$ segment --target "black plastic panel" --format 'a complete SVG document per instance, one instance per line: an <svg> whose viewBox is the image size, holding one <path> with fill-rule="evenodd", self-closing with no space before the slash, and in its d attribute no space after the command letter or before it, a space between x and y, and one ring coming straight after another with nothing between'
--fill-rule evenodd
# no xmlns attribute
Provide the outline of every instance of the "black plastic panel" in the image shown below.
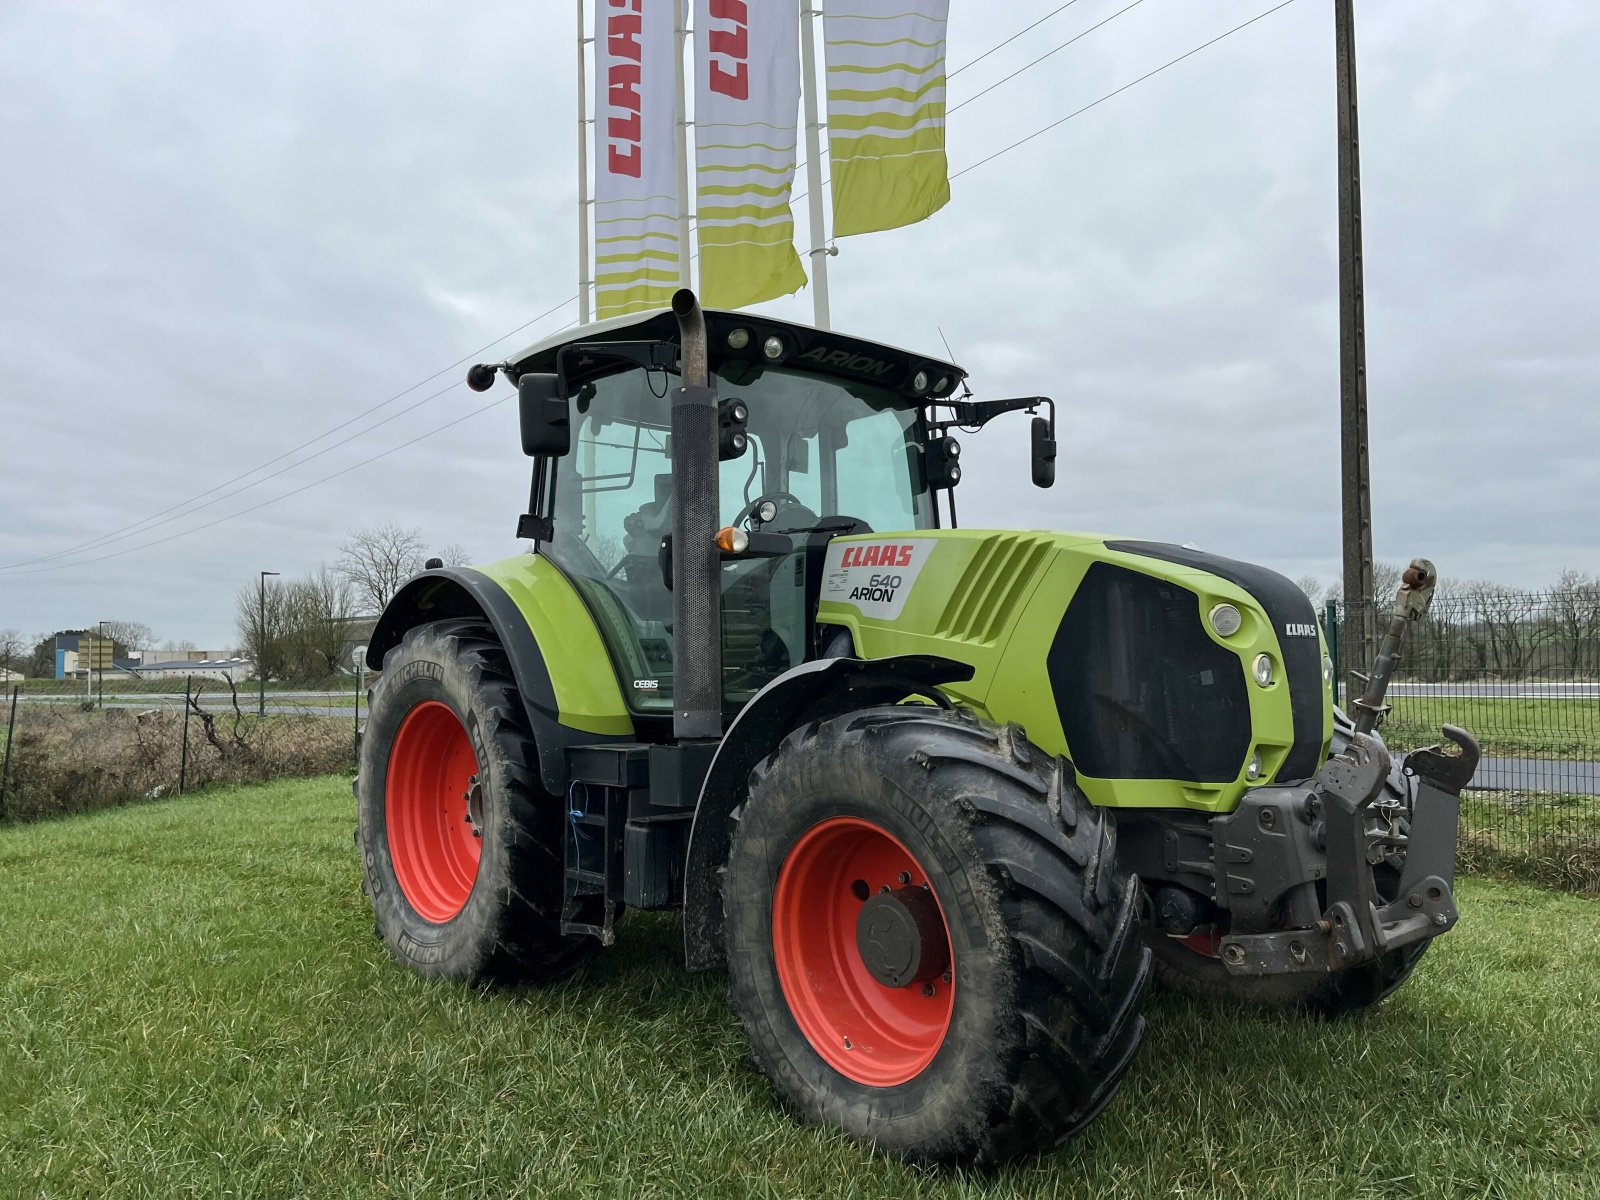
<svg viewBox="0 0 1600 1200"><path fill-rule="evenodd" d="M1251 744L1251 721L1243 667L1237 655L1213 642L1202 627L1196 594L1176 585L1105 562L1092 565L1064 615L1048 657L1048 669L1072 760L1079 771L1096 778L1173 779L1202 783L1227 782L1239 776Z"/></svg>
<svg viewBox="0 0 1600 1200"><path fill-rule="evenodd" d="M1315 632L1317 620L1313 604L1294 582L1269 569L1176 545L1149 542L1106 542L1107 548L1202 570L1239 585L1259 603L1275 630L1284 659L1283 666L1291 701L1294 744L1275 777L1280 782L1291 782L1310 777L1321 767L1324 707L1327 691L1323 676L1321 647ZM1310 634L1291 635L1291 630L1306 630Z"/></svg>

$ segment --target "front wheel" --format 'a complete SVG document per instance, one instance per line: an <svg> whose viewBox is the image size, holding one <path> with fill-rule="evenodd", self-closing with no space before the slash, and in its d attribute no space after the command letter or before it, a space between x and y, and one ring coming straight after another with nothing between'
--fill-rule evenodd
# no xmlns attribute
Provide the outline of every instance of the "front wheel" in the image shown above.
<svg viewBox="0 0 1600 1200"><path fill-rule="evenodd" d="M723 878L731 1004L747 1030L754 1060L786 1103L805 1119L833 1126L911 1160L993 1162L1055 1144L1092 1119L1112 1098L1145 1029L1139 1008L1149 966L1138 932L1138 882L1117 867L1111 824L1078 793L1062 763L1031 746L1016 728L998 728L961 713L910 705L863 711L796 731L753 773Z"/></svg>
<svg viewBox="0 0 1600 1200"><path fill-rule="evenodd" d="M536 749L505 653L488 626L458 619L415 626L385 658L363 741L358 789L358 842L377 931L397 959L422 973L478 984L546 980L567 972L600 950L597 939L560 934L564 805L538 781Z"/></svg>

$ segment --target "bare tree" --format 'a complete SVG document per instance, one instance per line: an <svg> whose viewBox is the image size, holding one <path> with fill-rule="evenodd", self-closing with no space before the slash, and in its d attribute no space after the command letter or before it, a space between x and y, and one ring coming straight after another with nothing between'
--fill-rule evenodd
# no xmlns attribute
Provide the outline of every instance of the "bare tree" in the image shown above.
<svg viewBox="0 0 1600 1200"><path fill-rule="evenodd" d="M1295 581L1300 590L1306 595L1314 607L1320 608L1323 602L1324 587L1314 575L1307 574L1300 577Z"/></svg>
<svg viewBox="0 0 1600 1200"><path fill-rule="evenodd" d="M267 584L263 595L258 582L247 584L236 593L235 626L242 648L252 661L257 673L266 679L284 676L286 667L285 636L288 626L287 590L280 582L272 581Z"/></svg>
<svg viewBox="0 0 1600 1200"><path fill-rule="evenodd" d="M425 544L418 529L388 524L382 526L353 530L342 547L338 570L349 583L357 603L369 612L381 612L403 583L423 568Z"/></svg>
<svg viewBox="0 0 1600 1200"><path fill-rule="evenodd" d="M114 644L114 648L123 651L150 648L154 643L154 635L150 627L143 622L131 620L108 620L103 623L105 632Z"/></svg>
<svg viewBox="0 0 1600 1200"><path fill-rule="evenodd" d="M20 631L10 628L0 629L0 670L14 670L21 673L26 663L26 651L30 648Z"/></svg>
<svg viewBox="0 0 1600 1200"><path fill-rule="evenodd" d="M1552 600L1553 619L1564 651L1565 665L1568 669L1592 671L1600 666L1600 581L1580 572L1568 569L1559 576Z"/></svg>
<svg viewBox="0 0 1600 1200"><path fill-rule="evenodd" d="M354 614L351 584L337 571L325 566L286 585L285 656L288 673L303 678L321 678L338 671L347 658L349 620Z"/></svg>
<svg viewBox="0 0 1600 1200"><path fill-rule="evenodd" d="M444 566L449 567L470 565L472 559L466 548L457 543L451 543L443 548L437 555L442 561Z"/></svg>
<svg viewBox="0 0 1600 1200"><path fill-rule="evenodd" d="M1470 644L1479 667L1495 671L1502 679L1525 679L1540 648L1555 636L1555 629L1540 619L1534 599L1529 593L1486 581L1476 581L1465 585L1464 593L1474 607L1477 623Z"/></svg>

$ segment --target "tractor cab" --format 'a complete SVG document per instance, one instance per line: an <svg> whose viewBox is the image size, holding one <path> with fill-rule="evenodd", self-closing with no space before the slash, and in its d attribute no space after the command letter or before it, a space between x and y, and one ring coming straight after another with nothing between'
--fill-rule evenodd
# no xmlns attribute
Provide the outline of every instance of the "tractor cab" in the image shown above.
<svg viewBox="0 0 1600 1200"><path fill-rule="evenodd" d="M721 631L723 708L733 710L790 668L825 653L828 632L814 621L823 556L829 541L839 535L937 528L942 520L935 494L958 481L957 446L934 415L966 379L963 369L946 361L747 313L706 311L706 372L716 405L716 514ZM530 507L519 530L569 578L596 619L632 712L671 715L674 705L673 516L678 471L704 469L712 455L695 450L702 462L684 463L684 447L674 445L672 406L682 378L680 323L670 309L611 320L534 346L499 368L520 384L524 446L536 459ZM955 523L952 499L944 520Z"/></svg>

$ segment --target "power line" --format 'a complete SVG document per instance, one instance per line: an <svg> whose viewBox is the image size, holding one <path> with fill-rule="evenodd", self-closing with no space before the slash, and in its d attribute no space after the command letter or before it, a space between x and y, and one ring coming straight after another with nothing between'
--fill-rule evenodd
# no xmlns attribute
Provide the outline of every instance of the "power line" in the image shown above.
<svg viewBox="0 0 1600 1200"><path fill-rule="evenodd" d="M188 534L202 531L238 517L244 516L282 500L286 499L339 477L390 455L446 430L503 403L511 397L507 396L491 402L473 411L398 445L332 473L319 479L303 485L290 491L234 513L223 516L199 526L181 530L155 541L116 551L110 554L98 556L71 563L65 563L52 567L42 567L32 571L18 571L17 574L33 574L79 566L87 565L141 550L155 547L188 535ZM1235 26L1182 54L1155 68L1150 71L1089 103L1017 141L955 172L950 176L952 180L972 171L1031 141L1055 128L1126 91L1212 46L1255 23L1292 4L1295 0L1282 0L1278 4ZM474 354L479 354L525 328L557 311L567 303L572 303L573 297L538 317L528 322L484 347ZM1070 41L1055 49L1061 49L1102 25L1141 3L1143 0L1135 0L1132 4L1112 15ZM441 374L467 361L475 355L469 355L451 366L444 369L402 393L384 402L385 405L402 396ZM1051 55L1047 54L1015 72L993 85L987 91L999 86L1041 62ZM29 560L31 562L47 561L45 559L60 557L72 551L64 551L54 555L48 556L44 559ZM577 322L571 322L556 332L561 332L574 326ZM355 437L371 431L367 429L360 434L354 435L345 441L351 440ZM312 439L304 445L314 444L321 437ZM379 405L366 411L370 413L384 406ZM244 476L236 477L241 479L255 472L246 472ZM134 528L145 523L143 522L136 522ZM455 384L443 391L452 390ZM796 200L807 193L800 193ZM343 425L329 431L334 432ZM431 399L444 392L435 394ZM976 95L970 99L977 99ZM376 424L370 428L377 428ZM271 465L270 462L262 466ZM360 418L352 418L352 421ZM201 493L202 496L209 493ZM1053 50L1050 54L1057 52ZM25 564L14 564L19 566ZM969 103L970 100L962 103ZM413 408L418 406L413 404ZM307 459L301 461L311 461ZM301 465L297 463L291 465ZM226 486L225 484L217 487Z"/></svg>
<svg viewBox="0 0 1600 1200"><path fill-rule="evenodd" d="M1026 27L997 44L955 70L947 73L947 79L962 73L1058 14L1079 1L1077 0L1067 0L1067 1Z"/></svg>
<svg viewBox="0 0 1600 1200"><path fill-rule="evenodd" d="M1118 95L1291 4L1296 0L1282 0L1282 2L1173 59L1019 140L952 174L950 178L953 180L990 162Z"/></svg>
<svg viewBox="0 0 1600 1200"><path fill-rule="evenodd" d="M231 492L227 492L192 508L187 507L284 460L397 401L461 365L477 358L496 345L552 315L576 300L574 295L457 361L344 421L271 459L162 510L132 523L56 552L0 566L0 570L11 570L57 559L100 546L119 537L156 528L192 514L315 459L453 390L454 384L340 441Z"/></svg>
<svg viewBox="0 0 1600 1200"><path fill-rule="evenodd" d="M1015 71L1005 76L951 108L947 112L947 117L957 111L1036 66L1134 8L1139 6L1145 0L1133 0L1129 4Z"/></svg>
<svg viewBox="0 0 1600 1200"><path fill-rule="evenodd" d="M146 517L52 553L1 565L0 571L9 571L55 560L97 548L122 537L144 533L192 515L308 463L453 390L453 386L434 393L415 404L316 452L230 491L223 490L254 476L395 402L463 364L484 354L487 350L576 301L573 296L446 367L323 432L262 463ZM1069 0L949 74L954 77L1078 2ZM979 97L1038 64L1047 54L980 92ZM1055 53L1116 17L1117 13L1048 53ZM790 201L805 197L804 191ZM955 109L971 102L974 95Z"/></svg>
<svg viewBox="0 0 1600 1200"><path fill-rule="evenodd" d="M236 512L219 517L204 524L175 532L157 540L74 562L17 571L16 575L29 575L89 565L156 547L249 514L294 496L377 461L484 413L510 400L512 395L504 395L478 408L397 445L320 478Z"/></svg>

